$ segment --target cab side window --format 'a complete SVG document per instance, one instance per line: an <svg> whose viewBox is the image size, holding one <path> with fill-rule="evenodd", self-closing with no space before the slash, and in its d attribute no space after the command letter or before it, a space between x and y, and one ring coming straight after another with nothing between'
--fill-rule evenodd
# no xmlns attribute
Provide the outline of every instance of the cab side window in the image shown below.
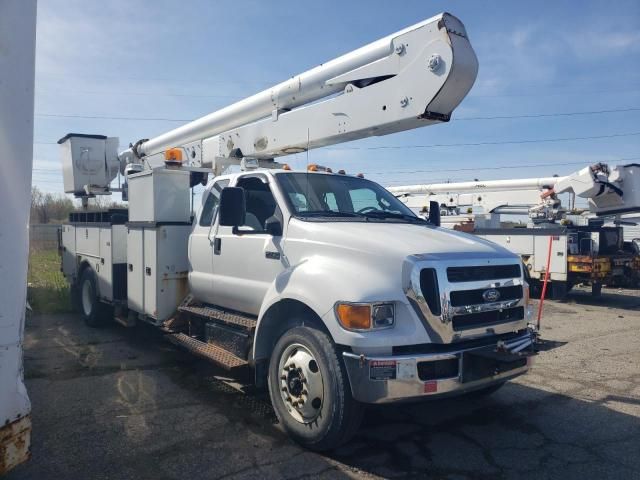
<svg viewBox="0 0 640 480"><path fill-rule="evenodd" d="M243 177L237 182L237 186L244 188L246 203L246 217L245 226L250 227L253 231L260 232L265 231L265 226L266 220L274 214L277 206L275 199L267 183L256 177Z"/></svg>
<svg viewBox="0 0 640 480"><path fill-rule="evenodd" d="M205 202L199 221L200 226L208 227L211 226L216 217L218 209L221 190L229 184L229 180L222 180L215 183L212 187Z"/></svg>

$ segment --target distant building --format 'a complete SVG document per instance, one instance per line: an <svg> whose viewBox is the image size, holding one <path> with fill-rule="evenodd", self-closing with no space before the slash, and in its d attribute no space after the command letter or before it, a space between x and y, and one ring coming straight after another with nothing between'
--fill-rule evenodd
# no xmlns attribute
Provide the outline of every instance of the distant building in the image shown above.
<svg viewBox="0 0 640 480"><path fill-rule="evenodd" d="M628 216L623 216L622 219L625 222L634 223L637 225L623 225L624 239L626 241L630 241L634 239L640 239L640 215L634 215Z"/></svg>
<svg viewBox="0 0 640 480"><path fill-rule="evenodd" d="M620 220L624 222L623 226L623 233L624 241L627 242L631 241L635 239L640 239L640 215L636 214L629 215L622 215ZM615 224L612 222L607 222L606 225L608 226L612 226Z"/></svg>

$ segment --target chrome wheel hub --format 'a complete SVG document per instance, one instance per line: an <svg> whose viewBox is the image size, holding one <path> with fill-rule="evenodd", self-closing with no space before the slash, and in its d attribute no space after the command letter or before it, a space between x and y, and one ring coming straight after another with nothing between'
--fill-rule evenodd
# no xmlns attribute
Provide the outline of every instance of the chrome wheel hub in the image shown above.
<svg viewBox="0 0 640 480"><path fill-rule="evenodd" d="M280 379L280 393L286 408L291 416L299 422L307 424L316 420L320 413L324 396L324 382L318 364L313 355L305 346L298 344L292 344L287 347L281 356L279 364Z"/></svg>

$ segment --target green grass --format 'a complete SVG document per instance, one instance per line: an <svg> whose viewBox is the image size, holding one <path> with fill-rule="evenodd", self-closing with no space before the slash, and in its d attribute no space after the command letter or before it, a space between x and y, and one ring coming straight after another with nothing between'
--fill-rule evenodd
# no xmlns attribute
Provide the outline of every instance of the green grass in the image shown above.
<svg viewBox="0 0 640 480"><path fill-rule="evenodd" d="M28 283L28 300L35 314L36 313L62 313L71 312L72 308L70 300L69 287L60 269L61 261L57 250L46 250L32 249L29 258Z"/></svg>

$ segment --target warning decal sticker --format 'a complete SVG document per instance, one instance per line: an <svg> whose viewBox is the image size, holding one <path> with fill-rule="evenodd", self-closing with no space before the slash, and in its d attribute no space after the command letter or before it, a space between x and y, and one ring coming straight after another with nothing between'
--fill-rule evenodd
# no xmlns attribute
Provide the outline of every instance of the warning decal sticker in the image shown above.
<svg viewBox="0 0 640 480"><path fill-rule="evenodd" d="M372 360L369 365L370 373L370 380L388 380L396 378L396 360L388 360L376 361Z"/></svg>

